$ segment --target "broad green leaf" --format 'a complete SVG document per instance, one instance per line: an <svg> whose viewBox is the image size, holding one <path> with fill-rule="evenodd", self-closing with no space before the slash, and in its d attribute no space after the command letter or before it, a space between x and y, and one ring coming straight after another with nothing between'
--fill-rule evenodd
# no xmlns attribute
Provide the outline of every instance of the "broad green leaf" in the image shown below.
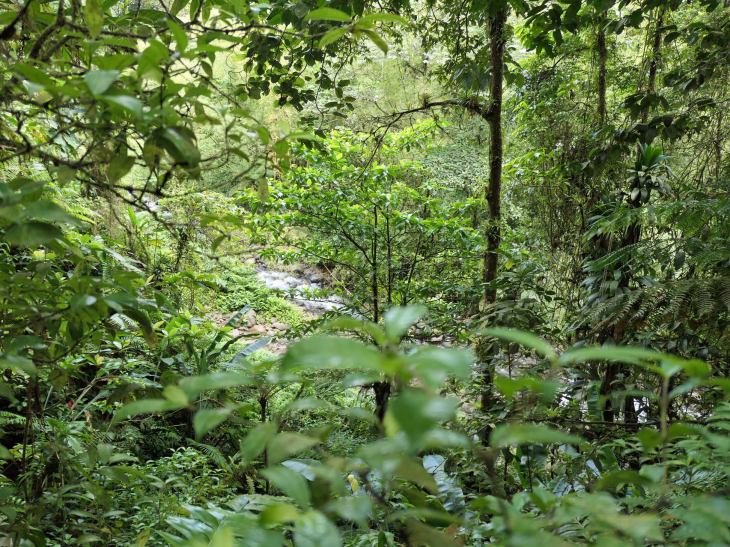
<svg viewBox="0 0 730 547"><path fill-rule="evenodd" d="M200 153L196 145L193 140L191 133L186 128L178 127L169 127L155 132L156 136L161 143L163 147L177 163L193 167L197 166L200 160Z"/></svg>
<svg viewBox="0 0 730 547"><path fill-rule="evenodd" d="M319 41L319 47L323 48L333 43L343 37L349 30L347 27L338 27L327 32Z"/></svg>
<svg viewBox="0 0 730 547"><path fill-rule="evenodd" d="M115 90L109 90L102 95L100 97L107 102L120 107L137 117L142 115L143 104L139 99L131 95L118 92Z"/></svg>
<svg viewBox="0 0 730 547"><path fill-rule="evenodd" d="M170 11L172 15L176 15L188 4L190 0L174 0L171 6Z"/></svg>
<svg viewBox="0 0 730 547"><path fill-rule="evenodd" d="M136 416L141 414L160 413L172 410L176 410L184 407L185 405L163 399L149 399L145 400L140 400L129 403L123 406L116 412L112 421L113 425L127 418Z"/></svg>
<svg viewBox="0 0 730 547"><path fill-rule="evenodd" d="M412 365L417 376L427 385L433 389L439 389L450 375L463 381L469 378L472 364L477 360L471 349L449 349L434 347L424 347L405 357L406 362Z"/></svg>
<svg viewBox="0 0 730 547"><path fill-rule="evenodd" d="M275 465L293 455L308 449L319 443L318 439L297 433L289 432L284 432L275 436L268 444L268 452L269 464Z"/></svg>
<svg viewBox="0 0 730 547"><path fill-rule="evenodd" d="M163 390L162 394L167 400L185 407L189 402L190 402L186 394L178 387L174 385L168 385Z"/></svg>
<svg viewBox="0 0 730 547"><path fill-rule="evenodd" d="M100 95L108 90L121 73L117 70L95 70L93 71L89 71L84 75L84 79L89 89L93 95Z"/></svg>
<svg viewBox="0 0 730 547"><path fill-rule="evenodd" d="M357 20L357 25L368 25L375 22L394 22L403 24L407 26L408 23L404 18L398 15L390 13L376 13L374 14L366 15Z"/></svg>
<svg viewBox="0 0 730 547"><path fill-rule="evenodd" d="M32 82L37 83L49 88L54 86L54 81L50 78L46 72L34 66L20 62L13 65L13 69Z"/></svg>
<svg viewBox="0 0 730 547"><path fill-rule="evenodd" d="M235 540L233 530L234 529L224 524L222 526L218 527L212 537L208 547L235 547Z"/></svg>
<svg viewBox="0 0 730 547"><path fill-rule="evenodd" d="M259 455L263 452L266 446L276 433L278 428L276 423L270 422L256 426L245 438L241 443L241 447L240 452L245 462L250 463Z"/></svg>
<svg viewBox="0 0 730 547"><path fill-rule="evenodd" d="M408 388L389 403L385 423L388 434L392 436L402 431L414 447L420 448L429 442L433 432L438 429L443 422L454 418L458 401L429 394L420 389Z"/></svg>
<svg viewBox="0 0 730 547"><path fill-rule="evenodd" d="M287 503L277 503L266 506L260 515L260 522L265 525L270 524L278 524L297 521L301 514L297 508Z"/></svg>
<svg viewBox="0 0 730 547"><path fill-rule="evenodd" d="M334 500L328 504L328 509L336 514L341 518L357 523L362 528L366 528L368 519L371 517L373 510L373 505L369 496L353 496L344 497Z"/></svg>
<svg viewBox="0 0 730 547"><path fill-rule="evenodd" d="M388 45L382 37L376 32L372 30L363 30L360 32L363 32L383 53L387 54L389 48Z"/></svg>
<svg viewBox="0 0 730 547"><path fill-rule="evenodd" d="M322 328L324 330L349 330L362 331L371 336L374 342L380 346L385 346L387 343L387 338L385 333L380 327L371 322L346 316L341 316L325 324Z"/></svg>
<svg viewBox="0 0 730 547"><path fill-rule="evenodd" d="M388 339L392 342L398 342L417 321L426 314L427 310L425 306L417 305L418 306L399 307L395 307L388 310L384 315L385 332Z"/></svg>
<svg viewBox="0 0 730 547"><path fill-rule="evenodd" d="M226 407L228 408L210 409L206 409L198 411L193 418L193 425L197 441L201 440L205 435L207 433L225 421L234 409L233 407Z"/></svg>
<svg viewBox="0 0 730 547"><path fill-rule="evenodd" d="M86 26L92 38L96 39L101 33L103 29L104 17L102 6L99 0L86 0L84 15Z"/></svg>
<svg viewBox="0 0 730 547"><path fill-rule="evenodd" d="M662 360L663 355L658 352L644 348L637 347L615 346L604 346L600 347L593 347L583 348L567 352L560 356L559 361L562 364L567 364L594 360L617 361L632 364L638 364L645 360L658 361Z"/></svg>
<svg viewBox="0 0 730 547"><path fill-rule="evenodd" d="M144 530L137 535L135 542L135 547L145 547L152 533L152 528Z"/></svg>
<svg viewBox="0 0 730 547"><path fill-rule="evenodd" d="M92 306L97 302L97 297L92 295L84 294L77 294L71 298L70 303L70 308L72 313L76 313L83 308L87 307Z"/></svg>
<svg viewBox="0 0 730 547"><path fill-rule="evenodd" d="M296 522L293 535L295 547L341 547L341 540L339 532L337 528L321 511L311 510L306 513Z"/></svg>
<svg viewBox="0 0 730 547"><path fill-rule="evenodd" d="M63 238L63 232L57 227L47 223L36 221L17 223L6 232L4 240L8 243L12 245L27 247L35 247L48 244L58 239Z"/></svg>
<svg viewBox="0 0 730 547"><path fill-rule="evenodd" d="M546 444L583 444L584 441L578 436L566 433L559 430L542 425L509 423L497 426L492 432L490 436L490 445L495 448L537 443Z"/></svg>
<svg viewBox="0 0 730 547"><path fill-rule="evenodd" d="M348 22L351 20L351 16L339 10L331 8L322 8L311 11L305 18L305 21L322 20L333 21Z"/></svg>
<svg viewBox="0 0 730 547"><path fill-rule="evenodd" d="M47 200L39 200L31 203L22 210L20 214L21 219L27 219L64 222L75 225L81 225L79 221L54 202Z"/></svg>
<svg viewBox="0 0 730 547"><path fill-rule="evenodd" d="M255 379L245 374L236 372L218 372L200 376L187 377L180 380L178 387L185 392L188 398L192 399L196 397L202 392L225 389L255 384Z"/></svg>
<svg viewBox="0 0 730 547"><path fill-rule="evenodd" d="M299 473L283 466L278 466L265 469L260 473L287 496L291 498L303 509L307 509L310 505L311 497L307 479Z"/></svg>
<svg viewBox="0 0 730 547"><path fill-rule="evenodd" d="M37 373L36 367L30 359L15 355L6 355L0 355L0 368L5 369L12 369L29 375L34 377Z"/></svg>
<svg viewBox="0 0 730 547"><path fill-rule="evenodd" d="M517 343L526 347L533 349L539 354L550 359L554 359L558 356L549 344L533 334L514 329L497 328L483 330L478 333Z"/></svg>
<svg viewBox="0 0 730 547"><path fill-rule="evenodd" d="M117 155L110 163L107 170L107 178L109 183L113 184L122 179L131 170L134 165L135 161L134 157L122 155Z"/></svg>
<svg viewBox="0 0 730 547"><path fill-rule="evenodd" d="M289 370L297 368L323 369L342 368L363 368L373 370L381 369L381 354L374 348L346 338L327 336L312 336L296 343L291 346L284 357L282 364L284 369Z"/></svg>
<svg viewBox="0 0 730 547"><path fill-rule="evenodd" d="M245 357L250 355L266 346L271 340L270 338L266 337L262 337L239 352L236 355L233 359L233 362L238 362L243 361Z"/></svg>
<svg viewBox="0 0 730 547"><path fill-rule="evenodd" d="M619 471L614 471L604 474L595 486L596 490L613 489L625 484L630 484L643 487L651 486L655 483L648 478L640 475L637 472L629 470L621 470Z"/></svg>
<svg viewBox="0 0 730 547"><path fill-rule="evenodd" d="M187 34L185 30L183 29L172 20L168 19L166 23L170 29L175 39L177 46L177 50L180 52L184 52L187 48L189 39Z"/></svg>

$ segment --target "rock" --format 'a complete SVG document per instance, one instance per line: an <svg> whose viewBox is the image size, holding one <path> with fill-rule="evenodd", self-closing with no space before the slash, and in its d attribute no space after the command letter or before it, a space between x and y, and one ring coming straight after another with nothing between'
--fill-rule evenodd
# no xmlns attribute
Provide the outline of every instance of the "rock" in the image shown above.
<svg viewBox="0 0 730 547"><path fill-rule="evenodd" d="M430 339L431 344L432 343L439 343L443 342L444 339L443 336L435 336Z"/></svg>
<svg viewBox="0 0 730 547"><path fill-rule="evenodd" d="M266 332L266 328L262 325L255 325L249 329L247 333L250 334L265 334Z"/></svg>
<svg viewBox="0 0 730 547"><path fill-rule="evenodd" d="M232 329L229 333L231 337L237 337L241 335L241 331L238 329Z"/></svg>
<svg viewBox="0 0 730 547"><path fill-rule="evenodd" d="M246 320L247 322L247 326L250 328L257 324L257 319L256 314L254 310L249 310L245 315Z"/></svg>
<svg viewBox="0 0 730 547"><path fill-rule="evenodd" d="M314 283L318 283L322 281L323 279L321 275L317 274L313 274L309 276L309 278L310 282Z"/></svg>
<svg viewBox="0 0 730 547"><path fill-rule="evenodd" d="M273 322L271 326L275 329L279 331L287 330L289 326L285 324L280 322Z"/></svg>

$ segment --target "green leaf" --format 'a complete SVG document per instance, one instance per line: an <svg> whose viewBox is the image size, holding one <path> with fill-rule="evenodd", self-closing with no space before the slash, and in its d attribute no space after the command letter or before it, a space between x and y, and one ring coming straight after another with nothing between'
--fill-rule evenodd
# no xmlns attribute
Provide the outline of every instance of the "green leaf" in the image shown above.
<svg viewBox="0 0 730 547"><path fill-rule="evenodd" d="M351 16L339 10L331 8L322 8L311 11L305 18L304 21L322 20L333 21L348 22L351 20Z"/></svg>
<svg viewBox="0 0 730 547"><path fill-rule="evenodd" d="M188 43L188 38L187 34L184 29L183 29L172 20L168 19L166 23L170 29L175 39L177 46L177 51L184 52L187 47Z"/></svg>
<svg viewBox="0 0 730 547"><path fill-rule="evenodd" d="M193 167L197 166L200 160L200 153L196 145L193 141L191 132L185 128L179 127L170 127L156 131L155 134L161 143L163 147L177 163Z"/></svg>
<svg viewBox="0 0 730 547"><path fill-rule="evenodd" d="M562 364L566 364L596 360L617 361L632 364L638 364L643 361L650 360L658 361L662 359L662 354L658 352L644 348L636 347L603 346L601 347L589 347L567 352L560 356L559 361Z"/></svg>
<svg viewBox="0 0 730 547"><path fill-rule="evenodd" d="M123 406L116 412L112 421L113 425L127 418L136 416L142 414L159 413L182 408L186 405L162 399L148 399L131 402Z"/></svg>
<svg viewBox="0 0 730 547"><path fill-rule="evenodd" d="M384 331L377 325L371 322L347 316L341 316L323 325L322 330L360 330L371 336L375 343L381 346L387 345L387 338Z"/></svg>
<svg viewBox="0 0 730 547"><path fill-rule="evenodd" d="M264 146L266 146L270 143L271 137L269 131L263 126L257 126L256 129L259 138Z"/></svg>
<svg viewBox="0 0 730 547"><path fill-rule="evenodd" d="M369 25L375 22L394 22L406 25L409 23L404 18L398 15L389 13L375 13L362 17L358 19L356 25L358 26L362 24L365 25Z"/></svg>
<svg viewBox="0 0 730 547"><path fill-rule="evenodd" d="M107 169L107 178L109 183L113 184L122 179L132 168L135 162L135 158L130 156L117 155L110 163Z"/></svg>
<svg viewBox="0 0 730 547"><path fill-rule="evenodd" d="M255 383L255 379L245 374L237 372L220 372L199 376L186 377L179 381L178 387L185 392L188 398L193 399L201 393L208 391L227 389L234 387L252 385Z"/></svg>
<svg viewBox="0 0 730 547"><path fill-rule="evenodd" d="M615 471L604 474L596 484L595 490L614 489L624 484L630 484L645 487L653 485L653 481L646 477L639 475L637 472L628 470L621 470L619 471Z"/></svg>
<svg viewBox="0 0 730 547"><path fill-rule="evenodd" d="M233 407L225 407L227 408L201 410L196 413L193 419L193 424L196 440L198 441L203 438L205 434L225 421L234 409Z"/></svg>
<svg viewBox="0 0 730 547"><path fill-rule="evenodd" d="M109 89L121 73L117 70L95 70L93 71L89 71L84 75L84 79L89 89L93 95L100 95Z"/></svg>
<svg viewBox="0 0 730 547"><path fill-rule="evenodd" d="M393 436L400 431L404 433L414 447L419 448L428 444L434 431L438 429L441 423L454 418L458 401L428 394L424 390L410 388L405 390L396 398L390 402L385 423L389 436Z"/></svg>
<svg viewBox="0 0 730 547"><path fill-rule="evenodd" d="M135 547L145 547L151 535L153 529L144 530L137 535L135 542Z"/></svg>
<svg viewBox="0 0 730 547"><path fill-rule="evenodd" d="M434 347L419 348L416 352L405 357L406 361L413 365L413 369L418 377L429 387L433 389L438 389L442 387L446 379L450 376L463 380L468 379L471 371L471 366L477 359L470 349L449 349Z"/></svg>
<svg viewBox="0 0 730 547"><path fill-rule="evenodd" d="M537 443L546 444L574 444L581 445L584 441L580 437L557 430L543 425L523 424L503 424L496 427L492 432L490 436L490 445L495 448Z"/></svg>
<svg viewBox="0 0 730 547"><path fill-rule="evenodd" d="M327 336L312 336L296 343L291 346L284 357L282 364L285 370L290 370L296 368L309 368L313 369L362 368L376 370L381 369L381 354L375 349L351 339Z"/></svg>
<svg viewBox="0 0 730 547"><path fill-rule="evenodd" d="M143 106L142 102L137 98L131 95L114 91L115 90L109 90L100 96L104 101L120 107L137 117L141 117Z"/></svg>
<svg viewBox="0 0 730 547"><path fill-rule="evenodd" d="M284 460L293 455L308 449L319 443L318 439L297 433L289 432L285 432L277 435L269 442L268 447L269 464L276 464Z"/></svg>
<svg viewBox="0 0 730 547"><path fill-rule="evenodd" d="M71 298L70 303L70 308L72 313L76 314L80 309L94 305L97 301L97 297L92 295L84 294L77 294Z"/></svg>
<svg viewBox="0 0 730 547"><path fill-rule="evenodd" d="M341 547L341 540L339 532L336 526L331 522L327 518L321 511L312 510L304 514L296 523L293 535L295 547Z"/></svg>
<svg viewBox="0 0 730 547"><path fill-rule="evenodd" d="M130 307L125 305L124 314L128 316L136 322L139 326L145 339L149 345L154 346L156 343L157 337L154 328L151 323L148 316L142 311L134 307Z"/></svg>
<svg viewBox="0 0 730 547"><path fill-rule="evenodd" d="M99 0L86 0L84 15L86 26L92 38L95 39L100 35L103 29L104 17L103 10Z"/></svg>
<svg viewBox="0 0 730 547"><path fill-rule="evenodd" d="M170 11L172 15L176 15L188 4L190 0L174 0L170 9Z"/></svg>
<svg viewBox="0 0 730 547"><path fill-rule="evenodd" d="M383 38L376 32L371 30L361 30L377 47L383 51L383 53L387 54L389 48L387 44Z"/></svg>
<svg viewBox="0 0 730 547"><path fill-rule="evenodd" d="M12 245L27 247L36 247L41 245L45 245L63 237L63 232L57 227L47 223L36 221L18 223L13 226L6 232L4 240L8 243Z"/></svg>
<svg viewBox="0 0 730 547"><path fill-rule="evenodd" d="M267 506L260 514L260 521L262 525L273 524L277 524L289 522L294 522L299 519L301 512L295 507L287 503L276 503Z"/></svg>
<svg viewBox="0 0 730 547"><path fill-rule="evenodd" d="M36 368L32 361L24 357L13 355L6 355L0 355L0 368L4 369L8 368L28 374L30 376L36 376L37 372Z"/></svg>
<svg viewBox="0 0 730 547"><path fill-rule="evenodd" d="M341 38L349 31L349 27L339 27L331 30L326 33L319 41L319 47L323 48L333 43Z"/></svg>
<svg viewBox="0 0 730 547"><path fill-rule="evenodd" d="M539 354L550 359L555 359L557 356L552 347L546 342L533 334L519 330L503 328L484 329L478 333L481 334L520 344L526 347L533 349Z"/></svg>
<svg viewBox="0 0 730 547"><path fill-rule="evenodd" d="M267 337L263 337L255 342L249 345L238 353L236 355L233 359L233 362L238 362L243 361L245 357L250 355L256 351L266 346L271 340L271 339Z"/></svg>
<svg viewBox="0 0 730 547"><path fill-rule="evenodd" d="M163 397L169 401L182 406L186 406L189 402L187 395L178 387L174 385L167 385L164 389L162 393Z"/></svg>
<svg viewBox="0 0 730 547"><path fill-rule="evenodd" d="M417 305L418 306L399 307L395 307L388 310L384 315L385 332L388 339L392 342L398 342L417 321L426 314L427 310L425 306Z"/></svg>
<svg viewBox="0 0 730 547"><path fill-rule="evenodd" d="M40 84L46 87L54 87L54 82L46 73L46 72L36 67L23 63L15 63L12 68L18 72L29 81Z"/></svg>
<svg viewBox="0 0 730 547"><path fill-rule="evenodd" d="M80 222L55 203L48 200L39 200L33 202L24 208L20 214L20 219L28 219L65 222L71 224L80 225Z"/></svg>
<svg viewBox="0 0 730 547"><path fill-rule="evenodd" d="M367 496L348 496L334 500L328 504L328 509L344 519L357 523L362 528L366 528L368 520L372 514L373 507L371 499Z"/></svg>
<svg viewBox="0 0 730 547"><path fill-rule="evenodd" d="M299 473L283 466L276 466L261 471L262 475L287 496L291 498L303 509L307 509L310 505L311 497L307 479Z"/></svg>
<svg viewBox="0 0 730 547"><path fill-rule="evenodd" d="M245 438L241 443L241 447L240 452L245 462L250 463L262 452L268 443L276 434L278 428L276 423L271 422L257 425Z"/></svg>

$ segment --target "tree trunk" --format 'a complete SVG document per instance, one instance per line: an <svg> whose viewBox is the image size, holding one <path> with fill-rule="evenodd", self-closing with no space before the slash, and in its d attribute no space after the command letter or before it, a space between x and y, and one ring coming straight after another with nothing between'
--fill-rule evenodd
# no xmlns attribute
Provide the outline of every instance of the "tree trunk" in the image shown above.
<svg viewBox="0 0 730 547"><path fill-rule="evenodd" d="M651 95L655 93L656 85L657 70L661 55L661 43L662 33L661 29L663 25L664 16L665 12L664 8L660 8L657 18L656 25L652 47L652 57L650 63L647 84L647 95ZM641 119L642 123L647 123L651 107L648 104L642 112Z"/></svg>
<svg viewBox="0 0 730 547"><path fill-rule="evenodd" d="M498 256L497 251L501 241L501 187L503 152L502 122L501 117L503 94L503 75L505 42L504 31L507 15L506 10L500 10L490 18L489 34L490 38L490 60L492 71L490 86L491 99L489 117L490 134L489 163L490 170L486 195L488 203L487 250L484 260L484 271L483 276L485 305L496 303L496 289L489 286L497 278L498 270Z"/></svg>
<svg viewBox="0 0 730 547"><path fill-rule="evenodd" d="M606 125L607 118L606 95L606 70L607 54L605 36L605 32L603 26L603 19L599 23L597 42L598 66L598 115L601 128Z"/></svg>
<svg viewBox="0 0 730 547"><path fill-rule="evenodd" d="M487 249L484 259L483 277L484 291L484 303L485 309L496 302L496 288L491 286L497 277L499 256L497 252L501 241L501 189L503 150L502 124L501 115L502 111L505 38L504 32L508 12L504 8L490 17L489 31L490 43L490 62L492 70L490 86L490 101L488 121L490 129L489 163L490 169L486 197L488 204L488 219L486 229ZM481 339L476 346L480 362L484 364L483 383L481 397L482 409L490 408L492 399L492 372L489 362L491 357L488 344Z"/></svg>

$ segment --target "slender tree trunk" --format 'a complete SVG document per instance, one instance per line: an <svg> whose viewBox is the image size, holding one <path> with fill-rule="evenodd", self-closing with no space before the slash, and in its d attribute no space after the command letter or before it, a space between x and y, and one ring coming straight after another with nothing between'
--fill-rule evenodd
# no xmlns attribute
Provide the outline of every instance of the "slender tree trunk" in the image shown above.
<svg viewBox="0 0 730 547"><path fill-rule="evenodd" d="M597 44L598 64L598 115L601 128L606 125L607 118L606 95L606 71L607 53L605 32L603 26L603 20L600 20L598 28Z"/></svg>
<svg viewBox="0 0 730 547"><path fill-rule="evenodd" d="M501 119L503 95L503 83L505 40L505 29L507 12L504 8L490 17L489 31L490 43L490 62L492 70L490 86L490 101L488 123L490 127L489 163L490 169L486 197L488 204L488 219L486 229L487 249L484 259L483 277L484 289L484 306L488 307L496 302L496 288L491 285L498 275L498 250L501 240L501 191L503 148L502 123ZM481 398L481 405L484 410L491 406L493 373L489 364L491 347L482 340L477 345L477 351L480 361L485 365Z"/></svg>
<svg viewBox="0 0 730 547"><path fill-rule="evenodd" d="M647 95L655 94L656 88L657 68L661 57L661 48L662 30L665 12L664 8L659 8L653 42L652 47L652 57L650 63L647 84ZM642 112L641 119L642 123L647 123L651 107L648 105Z"/></svg>
<svg viewBox="0 0 730 547"><path fill-rule="evenodd" d="M504 33L507 14L506 10L501 10L490 18L489 34L490 38L490 60L492 71L490 86L491 99L489 120L490 132L489 163L490 170L486 195L488 203L487 248L484 260L483 282L485 283L484 296L486 305L496 303L496 289L489 286L497 278L498 270L498 256L497 251L501 241L501 191L503 148L502 123L501 116L503 96L503 75L505 44L505 38Z"/></svg>
<svg viewBox="0 0 730 547"><path fill-rule="evenodd" d="M379 301L378 280L377 276L378 272L377 263L378 246L377 245L378 215L377 206L373 206L374 222L374 227L372 243L372 263L371 286L373 302L373 321L376 325L379 321Z"/></svg>

